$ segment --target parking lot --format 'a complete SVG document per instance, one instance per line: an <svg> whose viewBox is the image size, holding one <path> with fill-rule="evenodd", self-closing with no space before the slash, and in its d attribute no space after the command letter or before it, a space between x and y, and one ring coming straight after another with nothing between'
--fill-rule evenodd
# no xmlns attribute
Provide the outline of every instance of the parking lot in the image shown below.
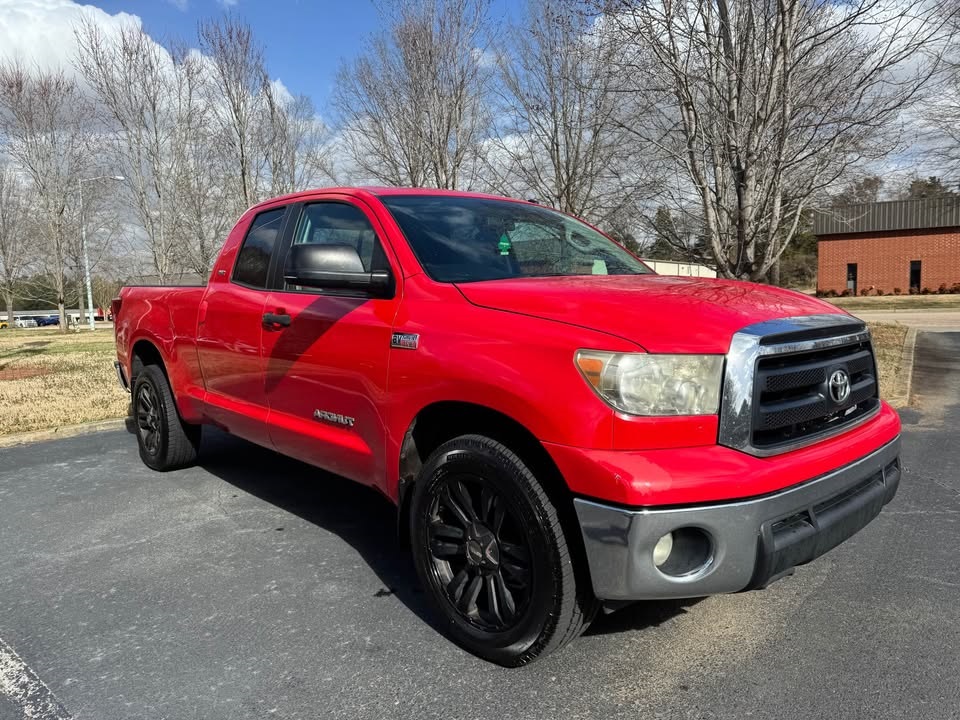
<svg viewBox="0 0 960 720"><path fill-rule="evenodd" d="M199 467L168 474L152 473L140 463L132 435L119 431L0 450L0 718L19 718L26 708L38 717L132 720L136 718L529 718L960 717L960 479L960 450L955 429L960 421L960 332L919 334L913 387L915 408L903 410L905 473L898 498L867 529L833 552L762 592L679 602L639 604L598 620L585 636L565 650L522 670L502 670L463 653L432 626L406 553L395 541L394 509L377 494L222 434L207 434Z"/></svg>

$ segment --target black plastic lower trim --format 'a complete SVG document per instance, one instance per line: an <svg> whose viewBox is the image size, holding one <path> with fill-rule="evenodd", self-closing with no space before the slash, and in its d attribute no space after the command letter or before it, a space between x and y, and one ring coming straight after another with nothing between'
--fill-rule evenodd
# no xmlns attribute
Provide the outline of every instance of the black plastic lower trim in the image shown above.
<svg viewBox="0 0 960 720"><path fill-rule="evenodd" d="M788 573L790 569L807 563L821 556L851 537L878 516L881 510L896 494L901 475L900 462L899 458L857 485L787 517L764 523L761 527L754 574L746 590L763 588Z"/></svg>

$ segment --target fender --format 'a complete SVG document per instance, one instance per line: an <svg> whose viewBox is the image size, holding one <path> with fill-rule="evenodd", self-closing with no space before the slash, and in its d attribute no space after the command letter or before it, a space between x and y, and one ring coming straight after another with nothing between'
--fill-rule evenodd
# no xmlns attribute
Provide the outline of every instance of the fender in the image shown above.
<svg viewBox="0 0 960 720"><path fill-rule="evenodd" d="M197 316L205 288L158 287L154 288L138 288L138 292L123 303L116 331L118 354L128 377L132 378L133 351L138 342L147 342L155 349L163 362L180 415L189 422L199 422L202 418L201 402L204 388L197 355L195 335Z"/></svg>

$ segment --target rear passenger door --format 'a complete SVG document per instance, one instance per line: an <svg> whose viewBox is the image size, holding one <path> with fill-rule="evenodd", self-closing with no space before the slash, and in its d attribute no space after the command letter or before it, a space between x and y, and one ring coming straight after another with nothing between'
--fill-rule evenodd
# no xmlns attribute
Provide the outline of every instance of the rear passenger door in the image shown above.
<svg viewBox="0 0 960 720"><path fill-rule="evenodd" d="M273 445L281 452L366 484L382 483L385 477L385 427L381 413L386 397L387 367L393 323L400 299L402 276L378 222L365 206L344 196L334 196L299 206L293 231L277 265L277 290L270 293L264 310L284 321L264 330L262 348ZM387 269L393 273L397 287L393 298L374 298L362 292L295 287L284 284L282 278L290 244L346 244L356 248L366 271Z"/></svg>
<svg viewBox="0 0 960 720"><path fill-rule="evenodd" d="M211 420L234 434L263 445L270 445L267 423L268 405L264 387L261 348L264 307L276 253L288 214L287 207L265 209L253 218L234 258L225 253L218 261L200 309L198 320L198 353L206 391L204 397L205 412Z"/></svg>

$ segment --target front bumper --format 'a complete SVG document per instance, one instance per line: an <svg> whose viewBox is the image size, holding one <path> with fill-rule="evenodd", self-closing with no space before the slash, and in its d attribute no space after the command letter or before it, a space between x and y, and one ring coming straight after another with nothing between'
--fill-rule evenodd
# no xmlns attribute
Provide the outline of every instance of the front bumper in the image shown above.
<svg viewBox="0 0 960 720"><path fill-rule="evenodd" d="M760 497L720 503L664 508L626 509L580 498L574 501L583 536L595 594L603 600L630 600L692 597L733 592L765 586L793 568L822 555L866 526L895 495L900 479L899 436L868 455L807 482ZM709 550L694 570L670 575L653 564L653 548L664 534L691 527L694 535L709 540Z"/></svg>

